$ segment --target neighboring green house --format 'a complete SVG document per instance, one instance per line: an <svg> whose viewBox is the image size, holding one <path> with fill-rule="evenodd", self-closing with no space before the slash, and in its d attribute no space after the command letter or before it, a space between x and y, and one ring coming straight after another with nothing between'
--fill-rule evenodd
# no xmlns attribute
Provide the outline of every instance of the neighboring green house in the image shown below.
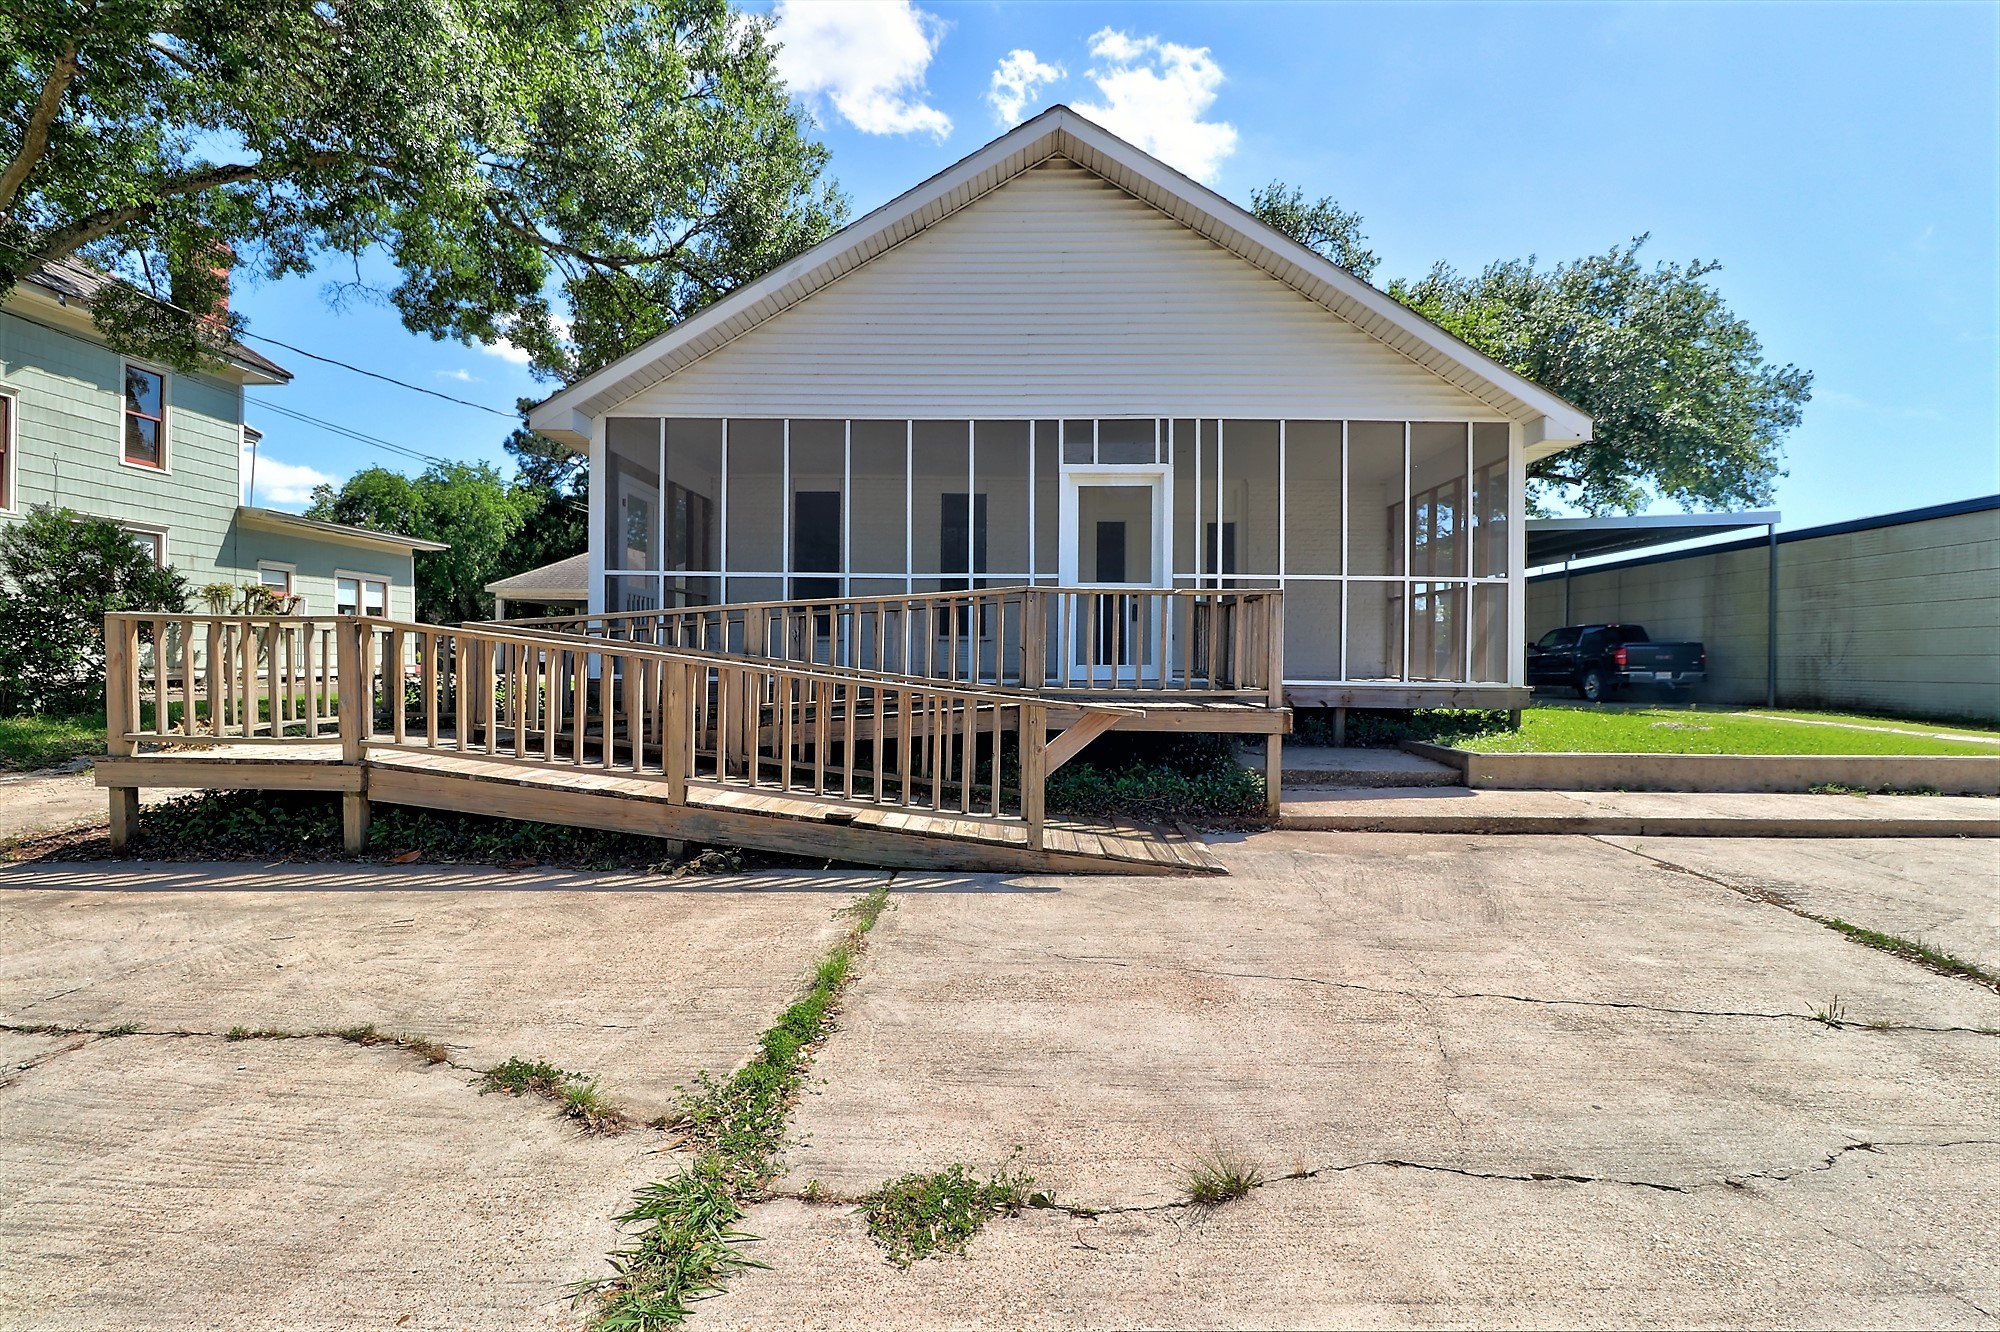
<svg viewBox="0 0 2000 1332"><path fill-rule="evenodd" d="M244 346L232 345L223 368L194 375L122 355L107 346L89 318L90 298L111 279L80 263L60 263L24 277L0 308L0 525L18 519L36 505L56 505L117 522L158 559L183 573L201 610L199 589L214 583L259 584L300 598L300 613L320 615L361 613L415 619L415 553L446 549L439 543L316 521L243 503L243 452L257 433L244 423L244 387L288 383L291 373Z"/></svg>

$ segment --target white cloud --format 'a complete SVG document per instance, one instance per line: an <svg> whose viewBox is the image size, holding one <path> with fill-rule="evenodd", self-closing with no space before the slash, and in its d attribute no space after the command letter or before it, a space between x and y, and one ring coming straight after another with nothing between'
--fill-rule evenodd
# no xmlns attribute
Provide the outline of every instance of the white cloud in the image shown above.
<svg viewBox="0 0 2000 1332"><path fill-rule="evenodd" d="M781 45L776 60L778 72L793 92L813 102L827 101L842 119L869 134L931 133L940 142L952 132L951 117L925 101L924 75L943 35L944 21L905 0L778 0L772 38Z"/></svg>
<svg viewBox="0 0 2000 1332"><path fill-rule="evenodd" d="M504 338L489 344L478 344L480 351L518 365L528 365L531 359L528 353Z"/></svg>
<svg viewBox="0 0 2000 1332"><path fill-rule="evenodd" d="M438 378L448 379L464 383L472 383L483 382L463 368L447 370L442 370L435 372Z"/></svg>
<svg viewBox="0 0 2000 1332"><path fill-rule="evenodd" d="M1238 134L1231 123L1201 119L1212 106L1225 76L1206 47L1194 48L1106 28L1092 35L1090 51L1097 64L1087 72L1104 100L1102 104L1077 103L1076 110L1198 180L1209 180L1236 148Z"/></svg>
<svg viewBox="0 0 2000 1332"><path fill-rule="evenodd" d="M1004 125L1012 125L1022 120L1027 106L1036 99L1042 88L1065 77L1066 72L1060 64L1043 63L1030 49L1013 49L1001 60L992 75L987 98L994 108L997 120Z"/></svg>
<svg viewBox="0 0 2000 1332"><path fill-rule="evenodd" d="M254 494L246 493L245 502L268 507L302 507L310 501L312 488L322 484L338 486L341 479L308 466L285 462L271 456L267 447L260 446L255 457L254 470ZM242 475L247 493L253 482L252 453L247 442L243 448Z"/></svg>

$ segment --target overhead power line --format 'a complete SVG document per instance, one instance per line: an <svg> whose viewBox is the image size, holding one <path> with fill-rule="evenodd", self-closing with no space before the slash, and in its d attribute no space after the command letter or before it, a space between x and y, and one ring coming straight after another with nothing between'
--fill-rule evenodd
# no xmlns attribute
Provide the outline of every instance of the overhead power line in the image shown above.
<svg viewBox="0 0 2000 1332"><path fill-rule="evenodd" d="M411 391L511 420L519 420L517 412L499 409L374 371L267 336L245 330L237 336L269 344L302 356ZM148 298L165 307L196 318L203 317L147 292ZM1 245L29 259L39 259L31 250L0 240Z"/></svg>

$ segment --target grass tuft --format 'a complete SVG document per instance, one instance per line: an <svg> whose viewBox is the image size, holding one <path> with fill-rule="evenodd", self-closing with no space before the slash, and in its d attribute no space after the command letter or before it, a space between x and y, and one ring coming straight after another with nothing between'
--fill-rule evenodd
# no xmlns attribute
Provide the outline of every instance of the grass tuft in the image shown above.
<svg viewBox="0 0 2000 1332"><path fill-rule="evenodd" d="M831 1031L833 1015L869 932L887 904L887 885L875 889L850 909L850 929L818 965L806 990L762 1037L755 1055L726 1080L703 1073L683 1095L672 1123L696 1158L684 1174L643 1188L619 1223L638 1228L626 1245L609 1255L612 1277L577 1284L573 1296L595 1301L588 1325L592 1332L648 1332L678 1325L688 1316L690 1301L718 1292L734 1271L760 1265L739 1250L751 1237L735 1229L745 1202L762 1196L779 1169L789 1113L803 1086L813 1049Z"/></svg>
<svg viewBox="0 0 2000 1332"><path fill-rule="evenodd" d="M1836 993L1822 1005L1812 1007L1811 1014L1813 1020L1829 1027L1838 1027L1844 1025L1847 1011L1844 1001L1840 995Z"/></svg>
<svg viewBox="0 0 2000 1332"><path fill-rule="evenodd" d="M896 1265L907 1268L916 1260L963 1253L973 1237L993 1215L1017 1215L1025 1207L1050 1205L1047 1195L1033 1193L1033 1178L1024 1173L999 1170L982 1183L963 1164L954 1164L932 1174L911 1173L890 1182L860 1200L870 1233Z"/></svg>
<svg viewBox="0 0 2000 1332"><path fill-rule="evenodd" d="M137 1022L128 1022L113 1026L102 1031L101 1035L105 1037L123 1037L137 1034L141 1029L141 1024Z"/></svg>
<svg viewBox="0 0 2000 1332"><path fill-rule="evenodd" d="M1243 1197L1264 1183L1261 1173L1254 1165L1240 1158L1219 1151L1199 1157L1183 1170L1181 1177L1182 1190L1185 1201L1197 1207L1215 1207Z"/></svg>
<svg viewBox="0 0 2000 1332"><path fill-rule="evenodd" d="M566 1117L580 1121L589 1131L608 1134L619 1132L630 1125L630 1119L603 1095L596 1080L561 1068L545 1061L530 1061L513 1057L483 1074L478 1086L480 1093L503 1092L512 1095L534 1095L553 1102Z"/></svg>

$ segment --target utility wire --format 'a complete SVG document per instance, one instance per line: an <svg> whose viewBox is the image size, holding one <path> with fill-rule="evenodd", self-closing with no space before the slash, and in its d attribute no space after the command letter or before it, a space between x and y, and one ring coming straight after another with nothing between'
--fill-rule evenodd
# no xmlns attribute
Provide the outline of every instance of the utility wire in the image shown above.
<svg viewBox="0 0 2000 1332"><path fill-rule="evenodd" d="M278 414L370 446L432 465L448 465L451 460L438 457L332 422L272 403L262 403L260 409Z"/></svg>
<svg viewBox="0 0 2000 1332"><path fill-rule="evenodd" d="M295 346L277 339L244 330L238 336L273 345L302 356L415 392L511 420L519 420L518 413L494 408L489 405L468 400L424 386L418 385ZM148 298L165 307L195 318L203 317L147 292ZM27 258L41 262L33 252L9 242L0 241L1 245ZM113 276L113 281L123 281Z"/></svg>

